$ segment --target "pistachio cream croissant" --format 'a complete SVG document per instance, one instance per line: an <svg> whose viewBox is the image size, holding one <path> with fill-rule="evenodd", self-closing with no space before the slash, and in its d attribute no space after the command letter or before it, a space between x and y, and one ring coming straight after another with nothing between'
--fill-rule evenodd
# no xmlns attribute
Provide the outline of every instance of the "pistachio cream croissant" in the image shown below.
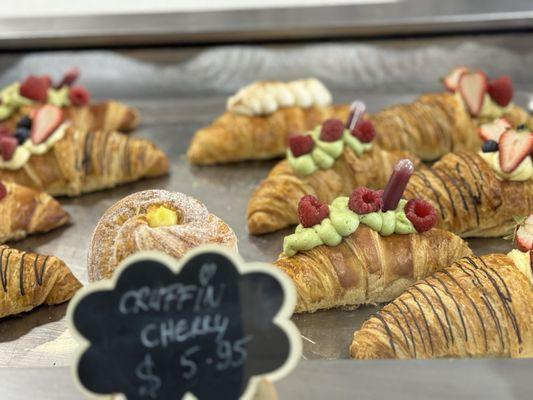
<svg viewBox="0 0 533 400"><path fill-rule="evenodd" d="M32 119L21 121L29 127L18 127L15 136L8 135L0 137L0 179L10 181L43 190L53 195L65 195L74 196L111 187L143 178L165 175L168 171L168 161L164 153L148 140L128 136L114 131L90 131L80 130L64 119L63 110L50 104L39 107Z"/></svg>
<svg viewBox="0 0 533 400"><path fill-rule="evenodd" d="M359 330L355 332L350 348L350 357L358 359L393 358L495 357L533 357L533 279L531 273L530 254L514 250L508 255L492 254L481 257L466 257L455 262L451 266L417 282L379 312L367 320Z"/></svg>
<svg viewBox="0 0 533 400"><path fill-rule="evenodd" d="M501 91L494 90L493 86L499 87L500 78L489 83L484 73L462 70L458 74L454 69L454 85L447 84L448 89L456 93L444 92L424 95L411 103L392 106L365 117L372 122L378 134L375 143L386 150L406 150L424 160L435 160L449 152L465 149L476 149L482 144L476 132L480 125L494 118L504 117L517 126L531 119L526 111L512 103L512 85L508 79L506 93L510 93L510 97L501 98ZM313 91L305 89L310 81L315 85L316 80L304 80L297 84L303 86L298 95L307 93L306 102L299 102L296 95L292 94L291 87L296 82L258 82L244 88L228 101L227 111L212 124L196 132L188 152L189 162L197 164L212 164L244 160L280 157L285 153L288 138L291 133L307 131L326 119L333 118L345 119L349 112L349 104L330 105L331 95L325 96L326 88ZM310 99L315 98L314 94L324 100L313 103ZM324 104L317 108L312 104Z"/></svg>
<svg viewBox="0 0 533 400"><path fill-rule="evenodd" d="M88 253L88 269L89 279L93 281L110 278L122 260L133 253L144 250L158 250L180 259L189 250L203 244L210 243L223 245L237 251L237 238L232 229L222 220L209 212L205 206L197 200L184 194L159 190L149 190L132 194L119 201L105 212L95 228Z"/></svg>
<svg viewBox="0 0 533 400"><path fill-rule="evenodd" d="M17 123L24 116L30 114L37 108L44 104L51 104L62 108L66 118L70 120L75 127L83 131L101 130L106 131L129 131L135 129L139 121L139 114L137 110L122 103L112 100L90 104L90 95L85 87L74 84L79 75L79 69L71 68L55 86L49 76L29 76L22 83L16 82L0 90L0 123L4 124L14 131Z"/></svg>
<svg viewBox="0 0 533 400"><path fill-rule="evenodd" d="M371 142L375 135L375 131L370 121L361 121L351 133L339 119L329 119L305 136L290 136L286 160L279 162L257 188L248 203L247 218L248 229L251 234L261 234L275 231L298 223L297 209L299 199L306 195L313 195L322 201L329 203L339 196L349 195L354 188L361 186L379 188L384 186L395 164L402 158L408 157L419 167L419 160L406 152L398 151L388 152Z"/></svg>
<svg viewBox="0 0 533 400"><path fill-rule="evenodd" d="M69 219L69 215L56 200L46 193L10 182L0 183L0 244L7 241L21 239L30 234L49 231L67 223Z"/></svg>
<svg viewBox="0 0 533 400"><path fill-rule="evenodd" d="M294 234L287 236L284 240L283 252L274 265L284 271L294 282L297 293L296 312L312 312L322 309L338 307L354 307L364 304L372 304L391 301L415 281L449 265L453 261L471 254L469 247L462 239L450 232L432 228L436 221L436 214L429 203L419 199L408 202L401 200L393 210L383 211L382 192L359 187L349 197L340 197L334 200L329 207L312 196L303 197L299 205L300 224Z"/></svg>
<svg viewBox="0 0 533 400"><path fill-rule="evenodd" d="M53 256L48 256L16 250L4 245L0 245L0 280L2 287L0 291L0 318L28 311L42 304L53 305L62 303L71 299L78 289L82 286L63 261Z"/></svg>

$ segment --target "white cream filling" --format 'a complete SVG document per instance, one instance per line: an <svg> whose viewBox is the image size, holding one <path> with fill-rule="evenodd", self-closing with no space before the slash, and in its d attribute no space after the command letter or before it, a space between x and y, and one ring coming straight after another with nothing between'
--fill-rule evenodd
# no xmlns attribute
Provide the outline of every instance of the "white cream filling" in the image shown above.
<svg viewBox="0 0 533 400"><path fill-rule="evenodd" d="M533 178L533 164L531 156L527 156L512 172L508 173L503 172L500 165L499 158L499 151L494 152L487 152L489 153L480 152L478 153L490 166L499 178L503 180L518 181L526 181Z"/></svg>

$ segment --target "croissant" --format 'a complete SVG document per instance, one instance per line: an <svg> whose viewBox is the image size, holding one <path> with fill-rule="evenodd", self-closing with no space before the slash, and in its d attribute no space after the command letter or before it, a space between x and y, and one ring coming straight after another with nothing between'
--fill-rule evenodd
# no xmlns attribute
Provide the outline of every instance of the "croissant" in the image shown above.
<svg viewBox="0 0 533 400"><path fill-rule="evenodd" d="M528 215L533 212L533 180L521 181L500 180L489 164L482 159L478 154L468 151L447 154L430 168L416 171L411 178L403 196L408 199L418 197L427 200L435 207L439 214L439 220L438 227L451 231L463 237L494 237L503 236L511 232L515 224L513 217L519 215Z"/></svg>
<svg viewBox="0 0 533 400"><path fill-rule="evenodd" d="M13 183L9 182L5 182L5 184L0 183L0 187L5 188L5 196L0 199L0 243L23 238L29 234L49 231L67 223L69 219L69 215L56 200L46 193Z"/></svg>
<svg viewBox="0 0 533 400"><path fill-rule="evenodd" d="M418 279L425 277L439 269L444 268L460 258L471 254L469 247L461 238L449 232L438 229L432 229L424 233L408 234L397 234L385 237L368 227L360 225L354 233L344 238L340 244L332 247L324 245L317 246L311 250L297 253L290 257L283 254L274 264L289 276L295 284L297 295L296 312L312 312L322 309L337 307L351 307L390 301Z"/></svg>
<svg viewBox="0 0 533 400"><path fill-rule="evenodd" d="M41 155L32 155L23 167L17 170L0 169L0 179L14 182L43 190L52 195L63 195L76 196L80 194L113 187L117 185L148 177L156 177L168 173L168 160L162 151L149 141L140 138L132 137L113 131L85 131L69 126L63 138L53 145L52 149Z"/></svg>
<svg viewBox="0 0 533 400"><path fill-rule="evenodd" d="M96 130L128 132L136 128L139 122L139 114L138 110L120 102L112 100L110 100L83 106L70 106L62 107L65 119L69 119L74 127L83 131L92 131ZM40 107L40 103L21 107L7 120L3 123L13 131L21 117L30 114L35 110Z"/></svg>
<svg viewBox="0 0 533 400"><path fill-rule="evenodd" d="M2 287L0 294L0 318L28 311L42 304L50 305L59 304L71 299L77 290L82 286L63 261L53 256L48 256L16 250L4 245L0 245L0 280Z"/></svg>
<svg viewBox="0 0 533 400"><path fill-rule="evenodd" d="M350 348L350 357L358 359L394 358L479 357L533 357L533 284L515 265L510 258L502 254L491 254L483 257L465 257L447 268L419 281L363 324L360 330L355 332Z"/></svg>
<svg viewBox="0 0 533 400"><path fill-rule="evenodd" d="M319 169L312 174L302 177L298 176L286 159L277 164L254 192L248 204L247 215L248 230L252 234L262 234L275 231L298 223L297 209L299 199L305 195L312 194L322 201L329 203L338 196L349 195L352 190L359 186L366 186L374 188L384 187L397 161L403 158L410 158L420 168L419 160L405 152L399 151L389 152L374 146L368 151L359 156L347 145L342 154L331 168L324 170Z"/></svg>
<svg viewBox="0 0 533 400"><path fill-rule="evenodd" d="M124 198L112 206L103 214L94 231L88 254L88 273L90 281L110 278L122 260L133 253L144 250L158 250L180 259L189 250L202 244L211 243L224 245L237 251L237 239L235 233L224 221L209 212L205 206L197 200L184 194L159 190L149 190L132 194Z"/></svg>
<svg viewBox="0 0 533 400"><path fill-rule="evenodd" d="M281 156L286 152L288 134L308 131L327 119L334 118L344 120L348 117L349 107L342 105L340 106L317 106L308 108L294 107L282 108L268 115L262 116L252 116L242 115L227 111L210 125L196 132L191 142L187 154L189 163L207 165L256 159L269 159Z"/></svg>
<svg viewBox="0 0 533 400"><path fill-rule="evenodd" d="M406 150L426 161L435 160L449 152L466 149L475 150L481 146L482 142L477 132L479 126L489 120L471 117L459 97L451 93L436 93L422 96L412 103L396 105L365 117L371 121L378 132L376 143L386 150ZM247 116L226 112L211 125L196 132L188 152L189 162L196 164L212 164L245 160L274 158L284 155L289 134L296 132L303 132L330 118L346 119L349 112L349 104L306 109L296 107L280 109L266 116ZM528 119L533 123L532 118L520 107L512 106L503 116L515 126L525 123Z"/></svg>

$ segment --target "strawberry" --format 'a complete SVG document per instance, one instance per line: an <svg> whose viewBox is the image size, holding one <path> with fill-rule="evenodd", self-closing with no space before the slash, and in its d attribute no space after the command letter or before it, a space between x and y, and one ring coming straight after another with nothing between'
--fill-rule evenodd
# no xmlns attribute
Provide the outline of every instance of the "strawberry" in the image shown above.
<svg viewBox="0 0 533 400"><path fill-rule="evenodd" d="M34 144L39 144L45 141L63 121L63 111L58 106L48 104L39 108L36 113L32 122L31 137Z"/></svg>
<svg viewBox="0 0 533 400"><path fill-rule="evenodd" d="M70 88L69 93L69 99L73 105L78 106L82 106L87 105L90 101L90 95L86 88L82 86L74 86Z"/></svg>
<svg viewBox="0 0 533 400"><path fill-rule="evenodd" d="M481 111L483 104L484 96L487 91L488 84L486 75L480 71L475 72L470 72L462 74L459 79L458 85L458 89L465 103L468 110L472 116L477 117Z"/></svg>
<svg viewBox="0 0 533 400"><path fill-rule="evenodd" d="M531 251L533 247L533 214L531 214L523 223L519 225L516 231L515 239L517 246L520 250L525 252L527 251Z"/></svg>
<svg viewBox="0 0 533 400"><path fill-rule="evenodd" d="M5 125L0 125L0 136L9 135L11 135L11 130Z"/></svg>
<svg viewBox="0 0 533 400"><path fill-rule="evenodd" d="M502 76L498 78L491 81L488 86L488 92L493 101L497 103L500 107L505 107L512 101L514 91L513 86L511 79L507 76Z"/></svg>
<svg viewBox="0 0 533 400"><path fill-rule="evenodd" d="M298 157L302 155L310 153L313 150L314 144L313 138L309 135L293 135L289 137L288 142L289 147L294 157Z"/></svg>
<svg viewBox="0 0 533 400"><path fill-rule="evenodd" d="M481 138L485 141L492 140L498 143L502 134L513 126L504 118L500 118L490 123L484 124L479 128L478 132Z"/></svg>
<svg viewBox="0 0 533 400"><path fill-rule="evenodd" d="M72 86L73 83L78 79L80 72L79 68L76 66L72 67L66 71L58 85L57 84L56 88L60 88L64 86Z"/></svg>
<svg viewBox="0 0 533 400"><path fill-rule="evenodd" d="M51 81L49 76L30 76L20 85L19 94L29 99L39 102L46 102L48 94L47 93L50 86Z"/></svg>
<svg viewBox="0 0 533 400"><path fill-rule="evenodd" d="M4 161L10 161L13 156L15 152L18 145L18 140L13 136L0 136L0 153Z"/></svg>
<svg viewBox="0 0 533 400"><path fill-rule="evenodd" d="M459 66L459 67L454 68L449 74L444 77L443 82L445 86L449 91L454 92L457 90L459 80L463 74L468 72L468 68L463 66Z"/></svg>
<svg viewBox="0 0 533 400"><path fill-rule="evenodd" d="M511 173L533 150L533 132L518 132L515 130L508 130L502 134L499 144L499 160L501 169L505 173Z"/></svg>
<svg viewBox="0 0 533 400"><path fill-rule="evenodd" d="M329 216L329 209L328 205L320 201L314 196L310 195L306 195L300 199L298 206L298 215L300 223L306 228L311 227L322 222L325 218Z"/></svg>

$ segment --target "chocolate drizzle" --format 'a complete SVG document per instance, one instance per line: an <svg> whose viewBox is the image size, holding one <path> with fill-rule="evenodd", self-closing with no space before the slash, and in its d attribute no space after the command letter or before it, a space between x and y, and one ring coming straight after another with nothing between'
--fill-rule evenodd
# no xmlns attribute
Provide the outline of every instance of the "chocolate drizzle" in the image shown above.
<svg viewBox="0 0 533 400"><path fill-rule="evenodd" d="M383 325L388 336L390 345L395 355L397 355L391 330L387 323L382 315L379 312L375 314L375 316Z"/></svg>
<svg viewBox="0 0 533 400"><path fill-rule="evenodd" d="M446 171L444 170L439 170L439 172L440 172L446 176L459 194L463 205L463 209L468 212L469 210L468 205L464 196L455 178Z"/></svg>
<svg viewBox="0 0 533 400"><path fill-rule="evenodd" d="M4 292L7 293L9 285L8 277L9 265L11 256L14 254L15 259L17 258L17 254L19 254L20 258L18 266L19 270L19 280L18 284L20 293L23 297L26 293L24 286L25 266L28 261L31 263L26 257L34 257L32 265L36 282L40 286L42 286L45 272L51 256L41 256L37 254L29 253L12 249L6 246L2 246L0 250L0 279ZM40 259L42 261L39 266ZM7 253L6 257L3 256ZM15 263L16 261L11 260Z"/></svg>
<svg viewBox="0 0 533 400"><path fill-rule="evenodd" d="M455 169L459 175L461 181L463 185L466 189L469 194L472 204L474 210L476 215L476 221L478 227L479 225L479 217L478 204L480 204L480 199L479 195L475 195L472 191L471 187L462 175L461 169L460 167L460 163L456 163Z"/></svg>
<svg viewBox="0 0 533 400"><path fill-rule="evenodd" d="M420 293L430 307L437 319L441 328L444 337L446 341L446 346L450 347L449 346L449 339L446 332L444 325L433 304L424 291L420 289L419 285L414 285L412 288Z"/></svg>
<svg viewBox="0 0 533 400"><path fill-rule="evenodd" d="M454 342L454 337L452 327L448 313L448 312L444 303L441 297L436 288L432 285L425 279L422 282L426 284L433 292L437 298L440 304L444 314L446 321L450 338L453 345Z"/></svg>
<svg viewBox="0 0 533 400"><path fill-rule="evenodd" d="M20 260L19 269L19 281L20 293L23 297L25 295L24 282L24 260L27 254L28 253L24 252L23 253Z"/></svg>
<svg viewBox="0 0 533 400"><path fill-rule="evenodd" d="M6 247L3 247L0 252L0 278L1 282L4 292L8 293L7 292L7 276L9 265L9 263L7 262L4 265L3 259L5 250L11 250ZM6 260L9 261L9 257L8 260Z"/></svg>
<svg viewBox="0 0 533 400"><path fill-rule="evenodd" d="M421 306L421 305L415 295L409 289L405 292L411 295L415 303L416 303L423 318L428 336L432 354L434 354L434 350L432 337L428 322L425 314Z"/></svg>
<svg viewBox="0 0 533 400"><path fill-rule="evenodd" d="M464 337L465 337L465 341L468 341L468 334L467 329L465 323L463 314L456 300L452 294L449 290L445 282L439 277L435 274L431 278L437 280L441 285L443 289L447 294L450 299L452 300L456 307L463 329ZM475 340L475 335L474 338Z"/></svg>
<svg viewBox="0 0 533 400"><path fill-rule="evenodd" d="M404 339L407 349L409 349L409 341L405 332L401 324L397 318L394 314L384 309L382 309L381 312L382 314L386 313L391 316L394 320L396 324L400 330Z"/></svg>
<svg viewBox="0 0 533 400"><path fill-rule="evenodd" d="M453 216L457 216L457 210L450 191L447 186L446 182L443 180L441 176L436 173L436 171L431 168L427 169L440 181L442 186L445 190L448 196L449 202L452 208L452 210Z"/></svg>
<svg viewBox="0 0 533 400"><path fill-rule="evenodd" d="M85 137L84 147L84 151L82 163L83 168L85 173L87 174L91 171L92 165L91 156L92 142L94 137L94 133L92 132L88 132Z"/></svg>
<svg viewBox="0 0 533 400"><path fill-rule="evenodd" d="M409 313L412 321L414 322L421 340L425 353L427 351L425 342L420 327L414 314L408 305L403 299L399 298L399 302L404 306ZM415 343L415 341L413 341L413 346Z"/></svg>
<svg viewBox="0 0 533 400"><path fill-rule="evenodd" d="M408 345L408 349L409 347L409 343L410 343L413 349L413 355L415 359L417 354L416 349L416 342L415 344L413 333L410 325L406 315L402 309L395 303L397 302L392 302L391 305L392 306L396 307L397 311L398 310L402 317L409 332L410 341L408 342L406 338L406 342ZM400 327L401 327L399 322L397 322ZM402 331L403 333L403 328Z"/></svg>

